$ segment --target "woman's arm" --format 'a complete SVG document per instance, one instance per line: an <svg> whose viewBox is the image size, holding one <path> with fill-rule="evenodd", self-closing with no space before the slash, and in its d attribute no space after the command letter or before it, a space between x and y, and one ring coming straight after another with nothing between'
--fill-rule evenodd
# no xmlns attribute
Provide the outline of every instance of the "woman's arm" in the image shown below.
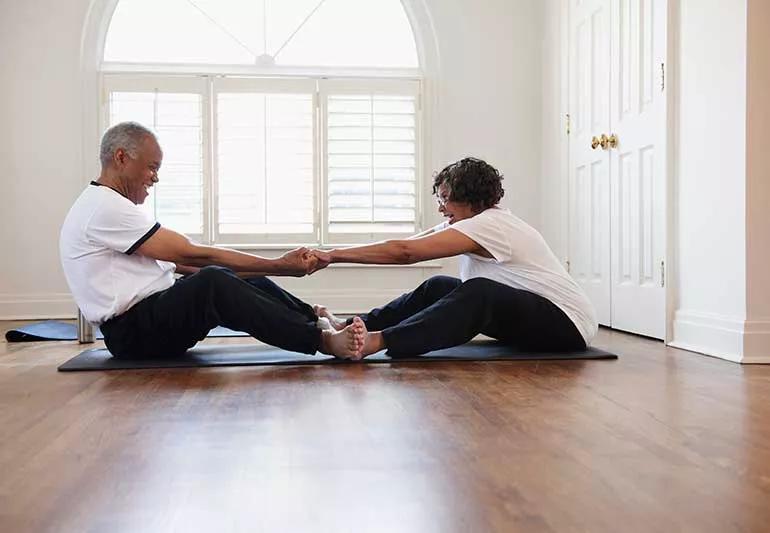
<svg viewBox="0 0 770 533"><path fill-rule="evenodd" d="M327 258L330 263L388 264L412 264L427 260L454 256L465 253L474 253L487 256L489 255L482 247L473 240L456 230L450 228L421 237L399 240L390 240L369 245L333 250L325 254L328 257L318 256L323 263Z"/></svg>

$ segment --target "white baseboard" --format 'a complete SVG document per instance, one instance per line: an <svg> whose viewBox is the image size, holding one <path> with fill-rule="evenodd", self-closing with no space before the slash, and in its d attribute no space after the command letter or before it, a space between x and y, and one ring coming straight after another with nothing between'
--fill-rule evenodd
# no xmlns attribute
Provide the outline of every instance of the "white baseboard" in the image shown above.
<svg viewBox="0 0 770 533"><path fill-rule="evenodd" d="M757 320L747 321L745 325L743 358L742 363L751 363L770 364L770 319Z"/></svg>
<svg viewBox="0 0 770 533"><path fill-rule="evenodd" d="M669 345L675 347L708 355L739 363L763 363L770 364L770 320L748 321L734 317L680 310L675 313L673 338Z"/></svg>
<svg viewBox="0 0 770 533"><path fill-rule="evenodd" d="M52 293L48 294L21 295L17 294L0 294L0 320L76 319L77 309L73 299L69 293ZM306 290L291 290L294 295L307 302L326 305L333 312L343 314L353 314L366 312L375 307L380 306L401 295L405 291L398 289L372 289L364 290L352 288L344 289L322 289L314 288Z"/></svg>
<svg viewBox="0 0 770 533"><path fill-rule="evenodd" d="M55 319L70 319L76 317L77 309L73 299L69 293L10 294L0 294L0 320L16 320Z"/></svg>
<svg viewBox="0 0 770 533"><path fill-rule="evenodd" d="M674 347L709 355L736 362L741 362L743 354L743 320L733 317L679 310L675 314L673 340L668 344Z"/></svg>

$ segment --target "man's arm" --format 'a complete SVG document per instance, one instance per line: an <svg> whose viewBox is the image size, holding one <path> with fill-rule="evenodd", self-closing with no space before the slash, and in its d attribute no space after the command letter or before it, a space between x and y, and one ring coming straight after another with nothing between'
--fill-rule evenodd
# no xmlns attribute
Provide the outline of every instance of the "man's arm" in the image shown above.
<svg viewBox="0 0 770 533"><path fill-rule="evenodd" d="M193 270L189 267L201 267L213 265L226 267L238 272L245 272L263 275L303 276L316 268L318 259L305 249L293 250L276 259L266 258L230 249L193 243L185 236L172 230L162 227L137 249L136 253L158 260L167 261L182 265L184 270Z"/></svg>
<svg viewBox="0 0 770 533"><path fill-rule="evenodd" d="M326 252L314 251L313 254L319 257L319 264L337 263L341 262L367 264L411 264L432 259L444 258L466 253L474 253L489 257L489 253L476 242L458 231L451 229L446 229L423 237L399 240L390 240L369 245L333 250Z"/></svg>

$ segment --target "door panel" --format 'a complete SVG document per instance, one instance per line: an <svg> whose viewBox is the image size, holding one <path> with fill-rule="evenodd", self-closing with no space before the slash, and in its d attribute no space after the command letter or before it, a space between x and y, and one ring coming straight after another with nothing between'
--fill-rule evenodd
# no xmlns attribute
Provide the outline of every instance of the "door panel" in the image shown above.
<svg viewBox="0 0 770 533"><path fill-rule="evenodd" d="M608 326L611 318L610 283L609 228L610 217L609 156L602 148L591 149L591 138L609 131L610 109L608 99L610 85L609 60L609 44L610 0L571 0L570 5L570 95L571 123L569 163L569 196L570 270L573 276L584 289L595 306L599 322Z"/></svg>
<svg viewBox="0 0 770 533"><path fill-rule="evenodd" d="M665 99L661 66L665 61L665 0L616 0L612 14L611 79L612 95L610 99L611 126L618 139L618 147L609 150L611 185L611 326L615 328L663 339L665 324L665 298L662 275L665 246L665 162L666 158Z"/></svg>
<svg viewBox="0 0 770 533"><path fill-rule="evenodd" d="M586 291L595 306L600 324L663 339L665 326L665 295L663 286L665 242L666 104L662 68L665 63L667 0L570 0L569 104L572 129L569 142L569 243L571 273ZM591 137L615 133L619 142L616 147L591 149Z"/></svg>

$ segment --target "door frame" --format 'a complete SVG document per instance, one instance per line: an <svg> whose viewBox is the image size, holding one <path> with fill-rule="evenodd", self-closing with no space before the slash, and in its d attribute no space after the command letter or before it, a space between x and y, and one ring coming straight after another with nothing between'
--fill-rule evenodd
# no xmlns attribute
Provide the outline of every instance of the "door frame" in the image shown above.
<svg viewBox="0 0 770 533"><path fill-rule="evenodd" d="M667 0L667 25L666 29L667 63L665 71L666 95L666 167L667 171L666 180L665 210L666 216L665 226L666 252L665 277L665 311L666 315L664 343L667 345L673 340L675 312L678 306L679 287L678 282L678 198L679 162L677 156L679 145L679 123L678 119L679 101L679 40L680 0Z"/></svg>

